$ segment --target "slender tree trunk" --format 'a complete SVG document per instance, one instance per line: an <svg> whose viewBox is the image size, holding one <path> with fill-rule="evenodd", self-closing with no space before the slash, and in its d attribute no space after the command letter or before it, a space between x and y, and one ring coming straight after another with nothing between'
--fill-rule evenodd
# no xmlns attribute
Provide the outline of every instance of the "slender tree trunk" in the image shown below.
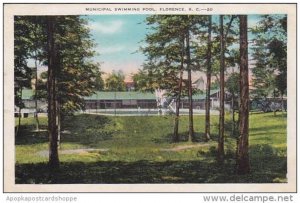
<svg viewBox="0 0 300 203"><path fill-rule="evenodd" d="M207 58L207 76L206 95L206 101L205 106L206 110L205 123L205 137L206 141L210 140L210 109L211 103L210 98L211 80L211 33L212 21L212 17L210 14L209 19L208 35L208 39Z"/></svg>
<svg viewBox="0 0 300 203"><path fill-rule="evenodd" d="M35 58L35 67L36 71L35 80L35 111L36 127L36 131L39 131L39 126L38 111L38 103L37 94L38 78L37 62L37 58ZM36 54L37 56L37 53Z"/></svg>
<svg viewBox="0 0 300 203"><path fill-rule="evenodd" d="M180 106L181 96L182 84L183 72L181 69L180 73L179 84L179 90L178 95L176 101L176 113L175 117L174 134L173 141L175 142L179 142L180 140L179 134L178 132L179 126L179 122Z"/></svg>
<svg viewBox="0 0 300 203"><path fill-rule="evenodd" d="M35 111L36 127L36 131L39 131L39 126L38 109L38 101L37 97L38 81L38 67L37 63L38 59L38 54L36 50L35 53L35 57L34 59L36 72L35 79ZM38 40L38 37L36 32L38 31L36 29L33 33L35 39ZM34 28L37 29L37 21ZM37 20L37 17L34 19Z"/></svg>
<svg viewBox="0 0 300 203"><path fill-rule="evenodd" d="M21 124L21 109L22 109L20 104L18 115L18 124L16 132L16 135L19 136L19 131ZM22 91L23 93L22 89L23 89L21 86L20 97L22 101Z"/></svg>
<svg viewBox="0 0 300 203"><path fill-rule="evenodd" d="M232 97L232 134L233 138L235 135L235 113L234 106L235 96L233 92Z"/></svg>
<svg viewBox="0 0 300 203"><path fill-rule="evenodd" d="M179 126L180 103L181 99L182 86L183 74L184 56L184 37L183 35L182 42L182 48L181 57L180 72L178 88L178 95L176 101L176 113L175 118L174 131L173 140L174 142L178 142L180 139L178 132Z"/></svg>
<svg viewBox="0 0 300 203"><path fill-rule="evenodd" d="M57 112L56 111L57 117L57 121L56 119L57 127L57 145L60 150L61 148L61 101L59 91L60 93L59 78L57 77L55 78L56 86L56 92L55 96ZM56 51L57 57L56 59L58 63L55 70L57 76L61 74L61 70L63 69L62 64L63 64L63 60L61 56L58 51ZM59 44L57 47L56 45L57 50L61 49L60 48Z"/></svg>
<svg viewBox="0 0 300 203"><path fill-rule="evenodd" d="M225 84L224 73L225 65L224 54L225 48L224 41L223 22L223 15L220 15L220 46L221 51L220 56L220 105L219 124L219 130L218 149L218 160L221 164L224 160L224 153L225 155L224 148L224 88Z"/></svg>
<svg viewBox="0 0 300 203"><path fill-rule="evenodd" d="M247 15L239 15L240 23L240 97L239 120L239 139L238 143L237 162L237 172L240 174L245 174L250 172L249 151L248 153L249 140L248 142L249 130L249 92L248 69L248 48L247 25Z"/></svg>
<svg viewBox="0 0 300 203"><path fill-rule="evenodd" d="M49 144L49 164L50 168L55 169L59 167L58 147L57 144L58 134L57 136L56 114L56 92L55 77L56 79L55 73L55 69L57 65L57 59L56 48L54 40L54 18L56 17L50 16L49 16L47 20L47 31L48 35L47 39L48 53L48 104L48 122Z"/></svg>
<svg viewBox="0 0 300 203"><path fill-rule="evenodd" d="M57 99L57 121L56 119L57 125L57 135L58 133L57 143L59 150L61 147L61 142L60 144L61 138L61 109L59 101Z"/></svg>
<svg viewBox="0 0 300 203"><path fill-rule="evenodd" d="M273 91L273 99L274 109L273 110L274 116L276 116L276 112L277 108L276 110L275 99L276 101L275 88Z"/></svg>
<svg viewBox="0 0 300 203"><path fill-rule="evenodd" d="M190 40L189 26L188 25L186 32L186 52L187 62L188 80L188 89L189 107L189 136L188 140L194 142L195 140L194 134L193 119L193 108L192 91L192 86L191 71L190 62L191 64L190 57L190 44L189 40ZM189 19L188 20L189 22Z"/></svg>

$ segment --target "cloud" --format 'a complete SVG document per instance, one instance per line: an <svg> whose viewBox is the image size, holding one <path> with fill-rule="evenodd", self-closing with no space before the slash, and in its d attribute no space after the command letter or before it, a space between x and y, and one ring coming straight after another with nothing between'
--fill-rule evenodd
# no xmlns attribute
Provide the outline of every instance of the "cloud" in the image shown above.
<svg viewBox="0 0 300 203"><path fill-rule="evenodd" d="M130 46L132 45L128 44L124 43L126 44L110 45L103 46L105 45L98 44L97 49L100 55L107 54L113 54L119 52L124 52L124 54L129 55L137 53L139 50L139 46L134 46L136 45Z"/></svg>
<svg viewBox="0 0 300 203"><path fill-rule="evenodd" d="M119 45L117 45L115 46L101 47L100 45L99 49L99 53L102 54L109 54L119 52L125 50L125 46Z"/></svg>
<svg viewBox="0 0 300 203"><path fill-rule="evenodd" d="M115 21L103 22L92 22L89 24L89 28L94 31L103 34L113 34L120 31L122 28L124 24L124 22L120 20L113 20Z"/></svg>

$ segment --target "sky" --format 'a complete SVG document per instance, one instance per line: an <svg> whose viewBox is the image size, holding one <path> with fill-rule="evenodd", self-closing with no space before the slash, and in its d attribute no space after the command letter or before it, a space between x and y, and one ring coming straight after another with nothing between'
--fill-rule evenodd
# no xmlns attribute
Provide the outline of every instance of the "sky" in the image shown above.
<svg viewBox="0 0 300 203"><path fill-rule="evenodd" d="M95 41L97 45L95 49L98 55L93 59L101 64L101 70L109 74L112 70L122 70L127 76L135 72L140 68L142 68L143 61L146 59L142 53L138 51L140 46L144 45L143 41L147 32L148 32L146 23L145 22L147 15L91 15L84 17L89 20L89 25L88 25L91 30L92 37ZM258 15L252 15L248 17L248 23L249 27L253 26L257 23L258 19Z"/></svg>
<svg viewBox="0 0 300 203"><path fill-rule="evenodd" d="M140 68L142 68L143 61L145 60L145 56L140 52L138 51L140 46L141 46L147 32L147 26L145 23L146 15L98 15L92 16L88 16L89 22L89 26L91 30L92 37L95 41L97 45L95 50L99 53L94 59L101 64L101 70L105 72L109 73L113 70L122 70L125 74L129 74L135 72Z"/></svg>

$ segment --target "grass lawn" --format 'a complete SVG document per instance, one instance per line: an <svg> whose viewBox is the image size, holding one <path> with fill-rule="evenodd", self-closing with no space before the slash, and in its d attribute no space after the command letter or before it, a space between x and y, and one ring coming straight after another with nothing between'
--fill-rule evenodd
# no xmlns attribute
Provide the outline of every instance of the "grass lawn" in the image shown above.
<svg viewBox="0 0 300 203"><path fill-rule="evenodd" d="M46 128L47 118L40 118L42 132L34 132L36 121L32 118L22 118L21 134L15 139L16 149L16 183L130 183L259 183L286 182L287 161L286 156L286 115L280 113L276 116L271 113L252 113L250 117L250 144L251 174L243 175L235 175L235 158L236 140L226 132L225 148L226 152L226 162L221 166L216 163L217 129L218 116L212 116L212 140L208 142L203 142L204 124L205 116L194 116L195 132L199 142L193 143L187 142L188 116L182 116L180 122L180 133L183 140L179 143L172 143L171 138L173 130L173 116L125 117L112 117L82 114L66 118L63 124L63 131L61 140L60 159L61 164L59 170L51 173L47 166L48 156L47 158L48 142Z"/></svg>

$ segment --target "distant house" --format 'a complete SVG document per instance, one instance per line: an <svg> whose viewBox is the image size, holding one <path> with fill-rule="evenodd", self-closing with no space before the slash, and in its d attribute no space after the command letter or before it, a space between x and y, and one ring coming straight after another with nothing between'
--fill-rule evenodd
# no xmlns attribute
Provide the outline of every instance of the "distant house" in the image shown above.
<svg viewBox="0 0 300 203"><path fill-rule="evenodd" d="M193 108L196 109L205 109L206 98L206 94L204 92L203 94L199 94L193 95ZM220 105L220 91L219 89L210 90L211 110L212 109L218 109ZM230 104L225 102L225 109L231 109ZM185 102L182 103L184 103L183 108L188 108L188 104L185 104ZM225 94L225 100L230 96L227 94ZM186 98L185 98L186 100L188 99Z"/></svg>
<svg viewBox="0 0 300 203"><path fill-rule="evenodd" d="M125 81L126 90L129 91L134 91L135 89L135 85L133 81Z"/></svg>
<svg viewBox="0 0 300 203"><path fill-rule="evenodd" d="M155 108L157 107L155 94L151 93L144 93L135 91L123 92L106 92L102 91L104 92L97 92L94 94L88 97L84 97L85 103L85 108L88 109L103 109L124 108Z"/></svg>
<svg viewBox="0 0 300 203"><path fill-rule="evenodd" d="M20 111L19 107L15 106L14 108L15 116L18 116L20 112L21 113L21 117L28 117L29 115L33 115L36 113L34 95L34 91L31 89L23 89L22 92L22 101L24 104L24 108L20 109L22 110ZM47 103L46 101L38 100L37 102L38 112L46 112L47 107Z"/></svg>
<svg viewBox="0 0 300 203"><path fill-rule="evenodd" d="M196 89L203 90L201 91L205 90L206 86L206 85L204 81L203 77L201 77L192 83L192 87Z"/></svg>
<svg viewBox="0 0 300 203"><path fill-rule="evenodd" d="M94 94L88 97L84 97L85 103L85 110L110 109L158 109L157 97L155 93L147 92L130 91L118 92L113 92L99 91ZM35 102L33 98L34 92L30 89L23 89L22 99L25 105L22 111L30 113L35 113ZM205 109L205 100L206 96L205 93L193 95L193 109ZM219 105L219 100L220 92L217 88L216 90L210 90L211 100L211 109L218 109ZM47 101L38 101L38 112L47 112ZM180 104L180 108L185 108L185 109L189 107L188 97L182 97ZM167 98L167 102L175 104L175 98ZM225 108L230 110L230 104L225 103ZM18 113L18 109L15 109L15 112Z"/></svg>
<svg viewBox="0 0 300 203"><path fill-rule="evenodd" d="M141 108L148 109L157 108L158 104L157 103L157 99L155 93L149 93L151 92L146 93L134 91L128 92L97 92L89 97L85 97L85 109L102 109L125 108ZM193 109L205 109L205 101L206 95L198 93L198 94L193 95ZM216 110L219 106L219 90L211 90L211 108ZM181 99L180 108L189 108L188 96ZM230 109L230 105L225 103L225 108ZM169 98L168 101L169 102L176 98Z"/></svg>
<svg viewBox="0 0 300 203"><path fill-rule="evenodd" d="M23 89L22 92L22 100L24 104L25 108L23 109L34 109L35 111L35 104L34 95L34 91L31 89ZM43 111L41 110L47 106L47 102L44 100L38 100L37 102L38 110Z"/></svg>

